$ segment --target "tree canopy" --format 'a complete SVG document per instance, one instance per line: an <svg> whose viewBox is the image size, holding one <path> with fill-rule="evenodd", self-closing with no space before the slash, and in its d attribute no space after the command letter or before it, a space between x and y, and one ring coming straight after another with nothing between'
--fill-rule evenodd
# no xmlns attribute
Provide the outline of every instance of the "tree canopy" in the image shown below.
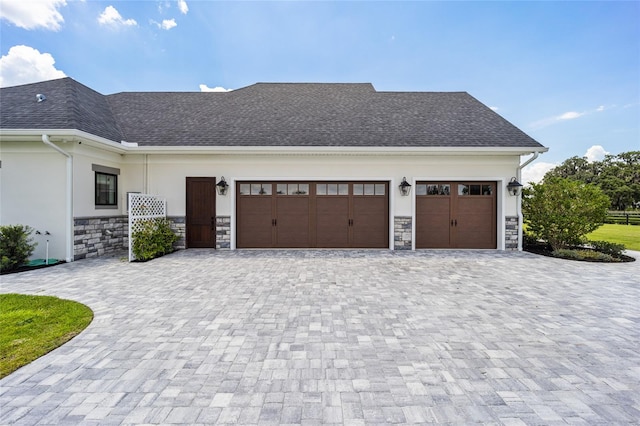
<svg viewBox="0 0 640 426"><path fill-rule="evenodd" d="M611 201L610 208L614 210L623 210L640 207L640 151L630 151L615 155L606 155L603 160L590 162L584 157L571 157L547 173L544 179L559 177L597 186L608 196Z"/></svg>
<svg viewBox="0 0 640 426"><path fill-rule="evenodd" d="M555 250L561 249L580 244L586 235L601 226L606 216L608 207L610 203L608 198L601 189L592 184L586 184L577 180L557 177L545 177L543 183L538 184L532 183L530 187L525 189L523 193L523 213L527 227L527 232L535 238L546 241Z"/></svg>

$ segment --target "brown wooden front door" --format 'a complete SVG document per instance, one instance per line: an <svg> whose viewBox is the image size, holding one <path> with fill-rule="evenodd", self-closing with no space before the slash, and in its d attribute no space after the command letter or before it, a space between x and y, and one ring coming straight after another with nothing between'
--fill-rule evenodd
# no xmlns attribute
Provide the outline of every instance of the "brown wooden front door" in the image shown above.
<svg viewBox="0 0 640 426"><path fill-rule="evenodd" d="M388 248L389 243L388 182L269 182L265 183L237 182L237 248L244 248L382 248Z"/></svg>
<svg viewBox="0 0 640 426"><path fill-rule="evenodd" d="M416 248L496 248L496 182L417 182L416 187Z"/></svg>
<svg viewBox="0 0 640 426"><path fill-rule="evenodd" d="M215 208L216 194L216 181L215 177L186 177L186 248L216 248L216 212Z"/></svg>

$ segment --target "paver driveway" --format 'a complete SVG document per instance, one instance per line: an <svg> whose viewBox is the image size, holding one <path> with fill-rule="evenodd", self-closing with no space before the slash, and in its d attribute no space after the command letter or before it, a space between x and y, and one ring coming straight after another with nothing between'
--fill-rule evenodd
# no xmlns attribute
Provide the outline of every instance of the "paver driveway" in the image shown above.
<svg viewBox="0 0 640 426"><path fill-rule="evenodd" d="M188 250L146 263L129 264L116 258L83 261L32 272L2 277L2 292L49 294L80 301L92 307L96 316L89 328L71 342L0 381L0 423L41 424L237 423L242 424L366 424L411 423L562 424L637 423L640 418L640 262L615 265L569 262L522 253L442 251L408 252L370 251L229 251Z"/></svg>

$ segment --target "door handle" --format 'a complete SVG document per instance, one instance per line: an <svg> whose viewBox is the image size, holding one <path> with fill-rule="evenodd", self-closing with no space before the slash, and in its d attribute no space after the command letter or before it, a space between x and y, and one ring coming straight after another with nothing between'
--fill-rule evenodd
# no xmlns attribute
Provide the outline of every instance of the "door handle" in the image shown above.
<svg viewBox="0 0 640 426"><path fill-rule="evenodd" d="M454 225L454 221L452 218L451 223L452 228Z"/></svg>

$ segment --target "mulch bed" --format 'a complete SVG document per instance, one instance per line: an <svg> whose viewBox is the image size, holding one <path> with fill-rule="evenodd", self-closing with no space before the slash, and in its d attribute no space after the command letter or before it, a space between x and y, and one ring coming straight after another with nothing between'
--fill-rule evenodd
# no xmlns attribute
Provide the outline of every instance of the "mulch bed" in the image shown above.
<svg viewBox="0 0 640 426"><path fill-rule="evenodd" d="M523 250L532 253L545 256L552 257L559 259L578 261L600 263L609 263L632 262L636 261L636 259L632 257L625 255L614 256L617 261L613 262L609 262L604 260L588 258L581 259L561 257L554 255L553 251L549 245L543 244L536 244L534 245L524 245ZM574 249L585 250L591 250L583 247L574 247Z"/></svg>
<svg viewBox="0 0 640 426"><path fill-rule="evenodd" d="M50 267L64 263L67 263L63 260L58 260L48 264L28 265L28 264L12 270L6 271L0 271L0 275L5 275L23 272Z"/></svg>

